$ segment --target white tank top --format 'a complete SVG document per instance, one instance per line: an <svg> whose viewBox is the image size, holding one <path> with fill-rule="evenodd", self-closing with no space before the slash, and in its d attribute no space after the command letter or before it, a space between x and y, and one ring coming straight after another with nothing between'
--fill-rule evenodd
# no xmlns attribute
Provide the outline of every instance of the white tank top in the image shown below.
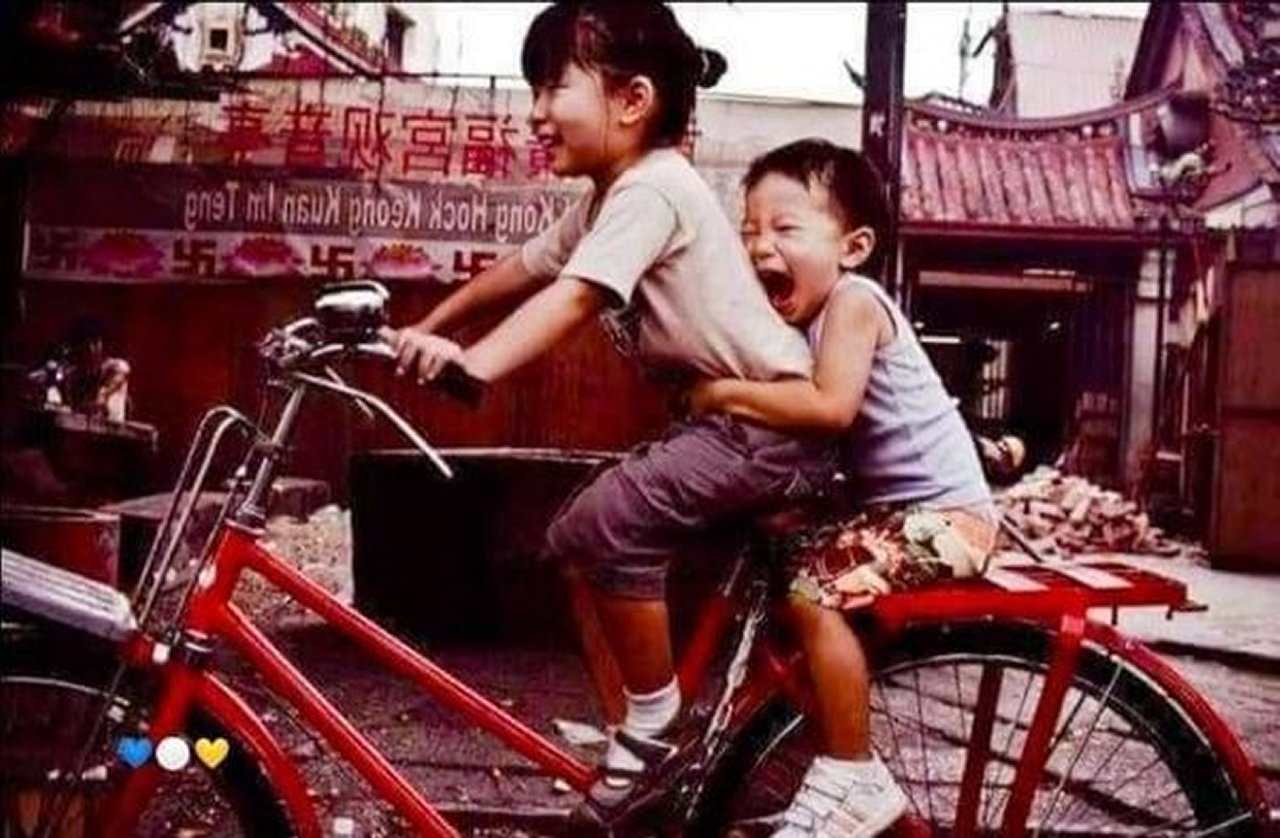
<svg viewBox="0 0 1280 838"><path fill-rule="evenodd" d="M867 387L857 416L842 444L842 464L856 501L860 504L895 502L916 503L932 508L966 508L990 515L991 495L984 478L972 436L905 316L877 283L856 274L844 274L833 289L825 307L810 324L807 337L816 356L829 301L858 287L868 290L887 312L894 326L895 338L875 351Z"/></svg>

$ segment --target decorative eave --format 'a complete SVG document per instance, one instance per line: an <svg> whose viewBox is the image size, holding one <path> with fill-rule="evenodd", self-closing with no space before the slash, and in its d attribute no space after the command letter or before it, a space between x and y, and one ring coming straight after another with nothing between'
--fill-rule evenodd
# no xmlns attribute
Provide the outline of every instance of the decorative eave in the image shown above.
<svg viewBox="0 0 1280 838"><path fill-rule="evenodd" d="M382 52L375 47L361 43L350 37L312 2L271 2L267 0L248 0L247 5L252 6L267 19L302 35L321 57L333 63L339 71L373 76L384 71ZM169 0L169 2L151 2L139 4L137 8L125 15L117 31L121 36L150 23L168 23L192 3L188 0Z"/></svg>
<svg viewBox="0 0 1280 838"><path fill-rule="evenodd" d="M1063 236L1126 239L1143 238L1149 207L1135 173L1141 171L1141 137L1130 137L1132 116L1148 113L1168 98L1171 88L1101 109L1067 117L1024 119L967 112L919 102L909 103L904 127L901 213L905 232L992 237L998 234L1030 238Z"/></svg>
<svg viewBox="0 0 1280 838"><path fill-rule="evenodd" d="M1191 206L1197 213L1210 214L1265 185L1275 194L1280 183L1280 140L1273 128L1280 118L1280 40L1274 31L1274 3L1172 2L1151 3L1128 83L1128 95L1145 92L1165 78L1176 79L1175 86L1209 91L1212 116L1209 129L1213 153L1211 168ZM1203 75L1188 79L1182 67L1169 64L1182 54L1193 55Z"/></svg>

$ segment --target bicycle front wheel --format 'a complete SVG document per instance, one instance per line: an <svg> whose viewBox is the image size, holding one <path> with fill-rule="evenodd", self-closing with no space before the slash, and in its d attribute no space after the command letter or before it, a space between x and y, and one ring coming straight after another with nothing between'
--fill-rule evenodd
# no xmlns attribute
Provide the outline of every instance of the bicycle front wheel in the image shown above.
<svg viewBox="0 0 1280 838"><path fill-rule="evenodd" d="M107 699L99 688L65 674L6 674L0 678L0 779L4 786L3 838L22 838L39 835L78 838L99 832L107 805L130 768L123 758L142 759L140 751L121 750L122 741L146 738L129 701L122 697L111 698L105 725L74 780L69 778L101 707ZM138 836L291 836L297 833L248 750L215 721L197 711L187 726L186 735L190 742L224 740L228 745L224 759L211 769L193 755L185 767L162 773L161 784L138 820Z"/></svg>
<svg viewBox="0 0 1280 838"><path fill-rule="evenodd" d="M1017 768L1048 669L1052 635L1042 627L1019 623L977 623L912 630L878 664L871 691L873 744L910 799L913 816L930 824L935 834L999 835ZM1027 835L1241 836L1262 834L1260 817L1209 734L1196 725L1171 694L1120 655L1086 642L1057 720L1043 773L1025 826ZM818 749L816 734L802 717L779 700L749 722L720 770L704 811L723 811L726 823L719 835L769 835Z"/></svg>

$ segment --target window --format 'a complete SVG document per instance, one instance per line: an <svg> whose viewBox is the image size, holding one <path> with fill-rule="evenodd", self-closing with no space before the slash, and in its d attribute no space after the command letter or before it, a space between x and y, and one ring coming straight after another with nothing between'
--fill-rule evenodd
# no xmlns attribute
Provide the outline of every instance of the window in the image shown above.
<svg viewBox="0 0 1280 838"><path fill-rule="evenodd" d="M996 356L993 361L982 367L979 400L975 410L976 418L983 421L1004 422L1009 419L1011 386L1008 378L1010 350L1010 342L1006 340L991 340L990 342L996 351Z"/></svg>

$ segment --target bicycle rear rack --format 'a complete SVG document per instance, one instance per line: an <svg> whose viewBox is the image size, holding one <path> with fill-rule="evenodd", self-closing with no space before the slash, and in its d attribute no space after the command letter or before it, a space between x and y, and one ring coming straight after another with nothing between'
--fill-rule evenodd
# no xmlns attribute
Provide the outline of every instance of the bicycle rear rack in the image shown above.
<svg viewBox="0 0 1280 838"><path fill-rule="evenodd" d="M0 571L3 604L29 612L61 624L73 626L96 636L115 641L126 641L137 632L138 624L128 598L114 587L6 549L1 552Z"/></svg>

